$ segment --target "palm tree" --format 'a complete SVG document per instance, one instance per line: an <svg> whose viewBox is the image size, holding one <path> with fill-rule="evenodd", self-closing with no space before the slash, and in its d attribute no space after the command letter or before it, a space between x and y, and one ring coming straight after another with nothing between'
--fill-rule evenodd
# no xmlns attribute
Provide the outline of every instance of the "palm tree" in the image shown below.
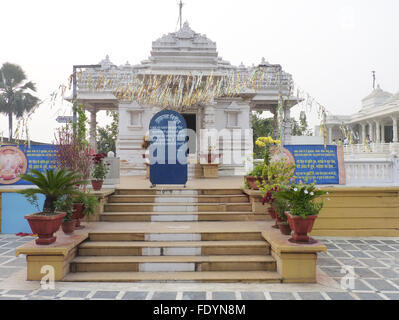
<svg viewBox="0 0 399 320"><path fill-rule="evenodd" d="M7 115L9 119L9 138L12 139L13 133L13 114L18 118L21 118L25 112L31 111L38 103L39 99L26 91L29 89L36 92L36 87L32 81L27 82L25 73L20 66L9 63L4 63L0 70L0 113Z"/></svg>

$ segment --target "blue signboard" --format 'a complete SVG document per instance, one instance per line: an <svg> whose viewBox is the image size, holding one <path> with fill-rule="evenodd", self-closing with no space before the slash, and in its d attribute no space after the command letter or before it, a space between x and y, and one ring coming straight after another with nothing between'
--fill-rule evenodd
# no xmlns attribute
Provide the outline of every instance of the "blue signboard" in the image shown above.
<svg viewBox="0 0 399 320"><path fill-rule="evenodd" d="M164 110L154 116L150 123L150 167L150 180L153 186L158 185L185 185L188 177L187 168L187 156L188 152L187 137L186 122L182 115L174 111L168 110Z"/></svg>
<svg viewBox="0 0 399 320"><path fill-rule="evenodd" d="M26 173L33 169L35 169L43 172L47 169L54 169L56 166L56 147L53 145L31 145L30 147L26 146L16 146L4 145L0 147L0 185L30 185L31 183L20 179L19 175Z"/></svg>
<svg viewBox="0 0 399 320"><path fill-rule="evenodd" d="M342 147L338 147L333 145L323 146L325 145L285 145L285 152L291 160L292 162L295 161L296 169L294 174L298 179L303 180L308 176L309 182L316 182L316 184L345 184L345 176L343 156L343 152Z"/></svg>

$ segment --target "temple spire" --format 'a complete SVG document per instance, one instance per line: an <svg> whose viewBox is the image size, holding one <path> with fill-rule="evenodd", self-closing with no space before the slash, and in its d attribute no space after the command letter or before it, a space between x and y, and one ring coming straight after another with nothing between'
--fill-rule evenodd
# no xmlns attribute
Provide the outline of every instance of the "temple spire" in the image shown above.
<svg viewBox="0 0 399 320"><path fill-rule="evenodd" d="M185 4L181 1L183 0L180 0L179 5L179 16L180 30L182 27L182 9L184 5Z"/></svg>

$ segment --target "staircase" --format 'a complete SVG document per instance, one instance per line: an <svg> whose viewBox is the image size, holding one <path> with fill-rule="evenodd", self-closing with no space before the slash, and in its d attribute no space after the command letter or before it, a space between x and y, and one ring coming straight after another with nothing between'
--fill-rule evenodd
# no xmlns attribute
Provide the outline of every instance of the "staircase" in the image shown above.
<svg viewBox="0 0 399 320"><path fill-rule="evenodd" d="M90 232L89 239L78 247L78 254L71 263L70 272L63 281L100 282L151 282L185 281L214 282L280 282L281 278L276 271L276 262L270 254L270 246L262 237L260 232L232 231L225 228L227 222L261 221L269 218L264 214L253 215L248 197L239 190L188 190L184 189L172 190L125 190L117 190L110 198L100 219L107 225L136 222L142 224L146 230L103 230ZM203 226L212 222L212 228Z"/></svg>

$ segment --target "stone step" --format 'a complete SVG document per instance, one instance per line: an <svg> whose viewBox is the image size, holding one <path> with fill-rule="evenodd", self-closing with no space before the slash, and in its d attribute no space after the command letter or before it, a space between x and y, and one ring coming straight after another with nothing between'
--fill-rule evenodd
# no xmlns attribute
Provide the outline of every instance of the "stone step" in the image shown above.
<svg viewBox="0 0 399 320"><path fill-rule="evenodd" d="M171 222L194 221L257 221L270 219L269 215L265 214L254 214L250 212L103 212L100 217L100 221L107 222L134 222L132 221L141 222Z"/></svg>
<svg viewBox="0 0 399 320"><path fill-rule="evenodd" d="M164 256L194 255L270 255L270 245L265 241L183 241L175 242L171 241L167 242L129 241L86 241L79 246L78 251L78 256L131 256L164 255Z"/></svg>
<svg viewBox="0 0 399 320"><path fill-rule="evenodd" d="M162 194L164 195L114 195L108 198L108 203L152 203L177 202L188 203L192 202L199 203L249 203L249 198L245 195L168 195Z"/></svg>
<svg viewBox="0 0 399 320"><path fill-rule="evenodd" d="M138 232L126 231L106 231L90 232L89 237L89 241L153 241L157 242L174 241L264 241L261 232L205 232L199 233L187 232L183 229L176 229L161 233L154 233L156 232L149 233L137 231Z"/></svg>
<svg viewBox="0 0 399 320"><path fill-rule="evenodd" d="M269 283L281 283L282 280L280 275L276 272L260 271L229 271L231 272L211 271L206 272L201 272L90 272L70 273L65 276L63 281L68 282L152 282L203 282L226 283L236 283L240 282L245 283L256 283L260 282Z"/></svg>
<svg viewBox="0 0 399 320"><path fill-rule="evenodd" d="M77 256L71 263L70 268L71 272L183 272L222 271L276 271L276 261L269 255L226 255L204 256L188 256L183 256Z"/></svg>
<svg viewBox="0 0 399 320"><path fill-rule="evenodd" d="M233 212L235 211L252 212L252 208L251 204L247 203L181 203L175 202L171 203L165 202L161 202L159 203L107 203L104 207L104 211L111 212L169 212L173 211L180 212L212 212L216 211L221 212Z"/></svg>
<svg viewBox="0 0 399 320"><path fill-rule="evenodd" d="M224 195L222 196L231 195L245 195L241 189L191 189L183 188L179 189L167 188L159 189L159 188L152 189L115 189L115 195L163 195L161 194L170 195L182 194L201 195Z"/></svg>

